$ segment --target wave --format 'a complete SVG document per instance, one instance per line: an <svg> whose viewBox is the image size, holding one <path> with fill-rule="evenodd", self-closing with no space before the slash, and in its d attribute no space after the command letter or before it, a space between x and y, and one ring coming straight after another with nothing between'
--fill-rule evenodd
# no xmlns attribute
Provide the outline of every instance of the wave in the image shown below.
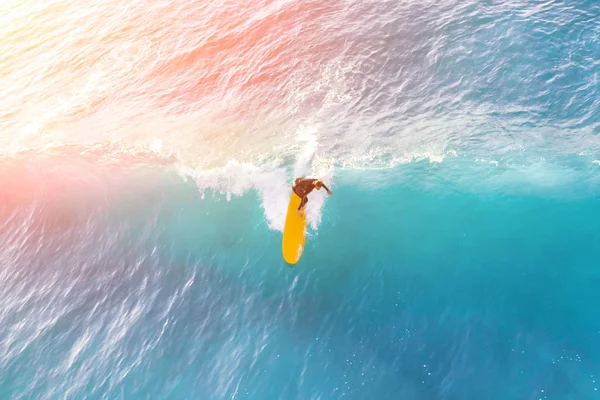
<svg viewBox="0 0 600 400"><path fill-rule="evenodd" d="M498 195L541 195L560 198L589 197L599 188L598 162L593 155L583 154L558 160L538 159L534 162L523 163L491 158L471 158L455 152L448 152L440 156L424 153L415 153L384 165L376 162L371 165L340 163L319 154L320 145L317 134L318 127L306 127L297 131L296 140L301 151L295 159L283 158L267 159L254 163L232 159L220 166L204 168L185 163L176 157L161 152L155 147L92 146L84 148L73 146L56 147L43 151L18 153L0 158L0 177L4 183L0 193L1 209L6 216L29 207L47 211L53 215L59 215L71 207L78 212L79 218L130 196L138 191L143 194L163 185L179 186L191 181L201 198L230 201L235 197L242 197L254 192L258 197L259 204L245 203L247 207L261 207L265 224L272 230L282 232L293 179L299 176L314 176L324 180L337 197L337 188L355 188L360 191L396 187L411 187L415 190L470 193L481 196ZM316 234L322 222L326 206L331 199L324 191L313 191L307 207L307 215L311 234Z"/></svg>
<svg viewBox="0 0 600 400"><path fill-rule="evenodd" d="M283 231L288 204L291 193L291 184L296 177L317 177L322 180L328 185L332 185L333 173L333 166L321 163L316 155L318 144L314 131L300 129L297 134L297 139L303 149L291 167L270 164L259 166L235 160L230 160L222 167L204 170L200 170L182 166L177 167L183 176L194 178L199 190L203 193L207 190L217 191L226 195L229 200L232 195L240 196L252 189L259 194L261 202L269 227L274 230ZM324 191L313 191L306 207L307 223L316 232L321 221L322 213L326 198Z"/></svg>

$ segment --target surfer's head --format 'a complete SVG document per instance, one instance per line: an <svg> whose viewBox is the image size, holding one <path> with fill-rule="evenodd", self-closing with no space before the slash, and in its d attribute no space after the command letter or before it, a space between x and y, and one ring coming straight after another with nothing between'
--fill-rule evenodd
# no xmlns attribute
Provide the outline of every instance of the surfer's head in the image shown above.
<svg viewBox="0 0 600 400"><path fill-rule="evenodd" d="M315 183L315 187L318 191L322 186L322 182L318 180L316 180Z"/></svg>

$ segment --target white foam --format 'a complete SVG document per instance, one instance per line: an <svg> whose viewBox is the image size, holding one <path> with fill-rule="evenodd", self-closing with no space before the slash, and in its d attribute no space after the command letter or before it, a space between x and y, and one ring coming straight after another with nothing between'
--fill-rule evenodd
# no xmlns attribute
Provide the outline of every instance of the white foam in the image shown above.
<svg viewBox="0 0 600 400"><path fill-rule="evenodd" d="M311 174L311 165L317 149L318 143L316 134L318 129L317 126L301 126L296 133L296 140L301 143L302 149L297 159L297 161L294 170L294 176L296 177L307 176Z"/></svg>
<svg viewBox="0 0 600 400"><path fill-rule="evenodd" d="M291 193L291 185L294 178L299 177L317 177L324 181L326 185L331 186L333 171L332 164L324 159L316 155L318 147L317 135L318 125L308 125L298 128L295 139L299 142L300 148L291 176L288 168L275 164L269 164L258 166L248 162L243 162L233 159L229 160L224 167L208 169L194 169L181 166L180 171L194 179L199 189L203 193L207 190L214 190L226 195L229 200L231 196L240 196L249 191L254 190L258 192L269 228L278 231L283 231L286 215ZM322 219L322 212L326 197L325 190L311 192L309 196L309 201L306 207L307 222L313 231L317 231Z"/></svg>
<svg viewBox="0 0 600 400"><path fill-rule="evenodd" d="M288 176L288 171L285 167L273 166L256 166L250 163L245 163L234 160L230 160L224 167L205 170L197 170L186 167L180 167L180 171L185 175L193 178L202 194L207 190L213 190L226 195L229 200L233 196L240 196L254 189L259 194L267 223L270 229L283 231L286 215L291 193L291 180ZM308 222L312 230L316 231L321 221L321 214L325 200L323 191L314 191L310 196L306 210ZM323 181L330 180L330 174Z"/></svg>
<svg viewBox="0 0 600 400"><path fill-rule="evenodd" d="M320 179L327 185L331 186L333 171L332 164L324 159L317 156L318 145L317 134L319 125L301 127L296 134L296 139L304 144L297 160L294 169L294 178L299 177L312 177ZM325 203L326 197L324 189L317 191L313 191L309 196L309 201L306 207L307 222L314 231L318 230L318 226L321 222L322 212Z"/></svg>
<svg viewBox="0 0 600 400"><path fill-rule="evenodd" d="M402 154L393 154L392 150L384 148L374 148L357 155L352 156L339 162L342 168L346 169L367 170L377 170L392 169L399 165L408 164L423 160L427 160L432 164L438 164L443 162L448 158L453 157L457 157L458 153L454 150L440 151L415 151Z"/></svg>

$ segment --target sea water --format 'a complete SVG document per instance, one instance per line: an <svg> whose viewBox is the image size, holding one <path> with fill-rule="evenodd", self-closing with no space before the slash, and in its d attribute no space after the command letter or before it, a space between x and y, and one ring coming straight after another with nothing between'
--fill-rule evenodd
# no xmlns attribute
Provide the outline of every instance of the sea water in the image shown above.
<svg viewBox="0 0 600 400"><path fill-rule="evenodd" d="M592 399L600 397L600 317L599 305L600 203L600 6L597 2L389 1L151 1L108 2L6 1L0 8L0 399ZM309 196L307 241L302 260L293 267L282 261L282 233L293 177L307 175L321 177L334 193L314 192Z"/></svg>

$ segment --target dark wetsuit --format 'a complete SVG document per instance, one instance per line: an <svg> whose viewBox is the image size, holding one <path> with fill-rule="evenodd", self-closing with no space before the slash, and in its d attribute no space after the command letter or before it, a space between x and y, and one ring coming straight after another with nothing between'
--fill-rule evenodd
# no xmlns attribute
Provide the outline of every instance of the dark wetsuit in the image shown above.
<svg viewBox="0 0 600 400"><path fill-rule="evenodd" d="M320 182L318 179L298 178L294 180L293 186L293 190L302 200L297 210L299 210L306 205L308 201L308 195L315 187L316 182ZM321 186L329 191L329 189L321 181Z"/></svg>

